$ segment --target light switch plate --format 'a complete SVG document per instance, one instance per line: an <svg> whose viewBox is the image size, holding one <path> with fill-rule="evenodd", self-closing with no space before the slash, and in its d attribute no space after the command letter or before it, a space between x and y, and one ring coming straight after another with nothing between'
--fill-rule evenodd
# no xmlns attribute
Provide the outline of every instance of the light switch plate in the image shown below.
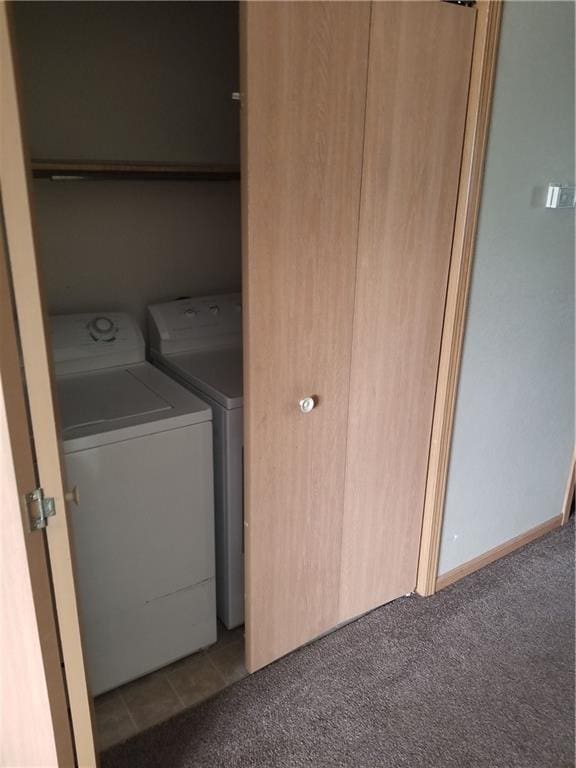
<svg viewBox="0 0 576 768"><path fill-rule="evenodd" d="M571 208L575 207L576 201L576 187L572 186L552 184L548 184L548 189L546 203L546 208Z"/></svg>

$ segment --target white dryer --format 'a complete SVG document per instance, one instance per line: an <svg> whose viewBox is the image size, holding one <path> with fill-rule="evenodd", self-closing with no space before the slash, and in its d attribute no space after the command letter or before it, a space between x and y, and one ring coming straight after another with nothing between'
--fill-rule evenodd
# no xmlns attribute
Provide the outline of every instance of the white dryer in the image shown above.
<svg viewBox="0 0 576 768"><path fill-rule="evenodd" d="M213 410L216 541L217 612L220 619L228 629L244 623L243 504L243 388L242 365L242 310L240 293L177 300L148 307L149 336L152 361L207 402Z"/></svg>
<svg viewBox="0 0 576 768"><path fill-rule="evenodd" d="M82 314L51 317L56 380L67 480L79 489L79 505L70 510L80 611L91 691L95 696L209 645L216 640L212 433L210 407L146 361L144 339L135 322L127 314L110 312L105 315Z"/></svg>

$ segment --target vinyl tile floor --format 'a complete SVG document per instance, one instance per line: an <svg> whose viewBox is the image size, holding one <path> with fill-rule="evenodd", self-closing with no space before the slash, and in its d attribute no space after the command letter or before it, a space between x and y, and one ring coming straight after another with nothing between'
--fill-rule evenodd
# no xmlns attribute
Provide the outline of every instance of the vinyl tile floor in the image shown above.
<svg viewBox="0 0 576 768"><path fill-rule="evenodd" d="M208 698L229 685L247 675L244 664L244 644L243 627L229 631L219 624L217 642L212 646L114 690L96 697L94 701L98 748L103 750L171 717L175 714Z"/></svg>

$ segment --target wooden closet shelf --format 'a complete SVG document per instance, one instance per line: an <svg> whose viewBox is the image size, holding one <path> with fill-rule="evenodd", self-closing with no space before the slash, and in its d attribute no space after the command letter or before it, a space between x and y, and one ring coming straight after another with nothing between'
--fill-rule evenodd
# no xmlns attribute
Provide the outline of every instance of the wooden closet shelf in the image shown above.
<svg viewBox="0 0 576 768"><path fill-rule="evenodd" d="M110 179L147 180L180 180L184 181L199 180L231 180L240 178L240 169L238 165L157 163L135 162L106 162L72 161L46 161L32 160L32 170L34 178L45 178L55 180Z"/></svg>

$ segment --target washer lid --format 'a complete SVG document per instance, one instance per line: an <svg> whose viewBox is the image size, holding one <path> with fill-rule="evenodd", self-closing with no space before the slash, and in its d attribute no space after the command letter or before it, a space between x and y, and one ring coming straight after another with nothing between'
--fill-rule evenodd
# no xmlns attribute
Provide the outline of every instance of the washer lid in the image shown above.
<svg viewBox="0 0 576 768"><path fill-rule="evenodd" d="M132 366L56 377L56 386L60 409L62 432L66 452L83 449L186 426L211 419L211 410L208 405L163 373L148 363L143 363Z"/></svg>
<svg viewBox="0 0 576 768"><path fill-rule="evenodd" d="M119 368L110 370L104 370L90 375L61 377L57 384L63 433L69 430L94 424L114 422L131 417L160 413L172 410L172 406L161 396L141 383L129 369Z"/></svg>
<svg viewBox="0 0 576 768"><path fill-rule="evenodd" d="M161 356L157 356L164 366L171 370L179 377L226 408L231 409L242 407L243 403L243 380L242 347L232 347L231 348L207 350L198 352L186 352Z"/></svg>

